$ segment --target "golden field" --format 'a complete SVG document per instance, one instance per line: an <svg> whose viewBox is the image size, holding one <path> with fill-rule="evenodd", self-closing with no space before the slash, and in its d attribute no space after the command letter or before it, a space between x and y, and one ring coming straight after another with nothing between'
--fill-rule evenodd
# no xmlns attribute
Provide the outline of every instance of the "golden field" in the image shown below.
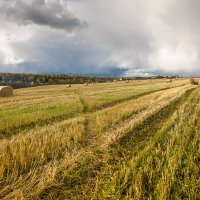
<svg viewBox="0 0 200 200"><path fill-rule="evenodd" d="M14 96L7 98L0 98L0 199L114 199L200 199L200 194L200 134L199 130L200 126L200 88L195 85L190 85L188 79L175 79L171 82L164 80L135 80L128 83L120 82L85 85L74 85L70 88L63 85L55 86L44 86L14 90Z"/></svg>

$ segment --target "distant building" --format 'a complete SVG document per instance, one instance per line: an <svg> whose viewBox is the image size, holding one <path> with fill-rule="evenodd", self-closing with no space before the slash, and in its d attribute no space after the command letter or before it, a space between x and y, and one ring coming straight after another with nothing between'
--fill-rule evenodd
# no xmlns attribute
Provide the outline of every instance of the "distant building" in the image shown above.
<svg viewBox="0 0 200 200"><path fill-rule="evenodd" d="M47 83L45 82L39 82L39 85L47 85Z"/></svg>

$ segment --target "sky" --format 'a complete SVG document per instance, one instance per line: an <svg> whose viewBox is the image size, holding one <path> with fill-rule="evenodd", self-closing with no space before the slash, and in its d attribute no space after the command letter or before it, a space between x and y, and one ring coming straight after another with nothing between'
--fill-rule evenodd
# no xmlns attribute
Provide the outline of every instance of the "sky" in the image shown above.
<svg viewBox="0 0 200 200"><path fill-rule="evenodd" d="M158 74L163 75L171 74L190 75L200 75L200 25L199 21L200 17L200 0L81 0L0 0L0 72L37 73L64 74L96 75L117 76L146 76Z"/></svg>

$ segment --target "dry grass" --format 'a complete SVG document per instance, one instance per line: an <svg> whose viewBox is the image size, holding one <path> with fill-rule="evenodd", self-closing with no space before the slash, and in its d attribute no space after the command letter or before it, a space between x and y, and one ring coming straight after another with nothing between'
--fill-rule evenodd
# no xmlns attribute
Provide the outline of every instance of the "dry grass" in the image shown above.
<svg viewBox="0 0 200 200"><path fill-rule="evenodd" d="M129 140L129 146L133 147L131 154L122 158L118 165L114 167L108 166L109 171L100 176L100 179L98 183L98 196L104 199L108 198L125 199L182 199L186 198L191 199L198 199L200 194L199 179L198 179L200 171L198 163L199 151L199 125L197 125L197 121L199 118L199 103L200 97L196 98L199 90L194 92L184 104L163 124L162 128L158 130L150 140L139 145L139 148L134 148L134 140ZM189 101L193 103L190 107L188 105ZM126 149L123 150L126 154Z"/></svg>
<svg viewBox="0 0 200 200"><path fill-rule="evenodd" d="M191 77L189 81L191 85L199 85L199 80L192 78Z"/></svg>
<svg viewBox="0 0 200 200"><path fill-rule="evenodd" d="M128 86L124 87L123 83L100 84L90 85L87 88L82 85L75 85L71 88L66 88L65 85L61 86L45 86L15 90L15 95L7 99L0 98L0 136L10 136L23 130L32 128L57 121L59 121L76 116L85 112L93 112L97 109L101 109L107 107L135 98L141 95L162 89L165 89L169 87L164 81L156 80L149 85L147 81L140 82L137 84L130 83ZM169 86L172 87L186 84L186 80L179 80Z"/></svg>
<svg viewBox="0 0 200 200"><path fill-rule="evenodd" d="M85 87L81 85L75 85L69 89L64 86L51 86L17 90L15 96L6 101L0 98L0 120L2 136L0 143L0 199L7 199L136 199L155 198L165 199L198 198L199 184L198 180L199 168L197 164L199 150L198 127L197 123L199 118L199 90L189 91L197 86L189 85L182 86L188 80L174 80L170 85L162 80L152 80L150 84L146 81L123 83L96 84ZM29 126L29 123L34 123L34 126Z"/></svg>

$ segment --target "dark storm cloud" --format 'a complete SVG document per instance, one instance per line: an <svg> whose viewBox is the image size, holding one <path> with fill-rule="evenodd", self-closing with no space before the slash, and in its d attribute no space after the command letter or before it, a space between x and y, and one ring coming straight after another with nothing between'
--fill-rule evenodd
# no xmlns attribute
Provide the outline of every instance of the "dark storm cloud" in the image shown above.
<svg viewBox="0 0 200 200"><path fill-rule="evenodd" d="M3 3L0 0L0 41L1 45L0 50L0 70L45 73L63 73L76 74L123 75L174 74L178 73L183 75L198 74L200 70L200 28L198 19L200 18L200 2L196 0L116 0L50 0L8 0ZM85 21L90 25L88 27ZM7 36L4 35L9 35L9 41Z"/></svg>
<svg viewBox="0 0 200 200"><path fill-rule="evenodd" d="M21 25L25 25L34 24L48 26L53 28L58 29L69 31L73 31L75 29L79 29L85 27L87 24L76 17L70 12L68 8L66 3L63 2L65 1L56 1L34 0L26 1L24 0L19 0L15 2L13 3L15 4L2 4L0 8L0 15L3 21L4 20L10 20L10 21Z"/></svg>
<svg viewBox="0 0 200 200"><path fill-rule="evenodd" d="M91 75L120 75L124 73L124 69L116 68L116 65L112 65L106 61L107 56L111 53L110 50L107 49L92 43L88 38L88 41L85 37L81 38L81 36L67 37L63 34L57 33L52 34L46 34L47 37L43 36L38 36L32 44L28 46L26 43L14 43L15 48L20 50L18 51L19 55L26 55L25 57L32 62L27 65L24 63L20 64L17 66L19 69L24 71L29 70L33 70L33 72L38 72L49 73L47 72L56 73L61 73ZM56 40L54 39L60 37ZM34 45L37 44L37 47Z"/></svg>

